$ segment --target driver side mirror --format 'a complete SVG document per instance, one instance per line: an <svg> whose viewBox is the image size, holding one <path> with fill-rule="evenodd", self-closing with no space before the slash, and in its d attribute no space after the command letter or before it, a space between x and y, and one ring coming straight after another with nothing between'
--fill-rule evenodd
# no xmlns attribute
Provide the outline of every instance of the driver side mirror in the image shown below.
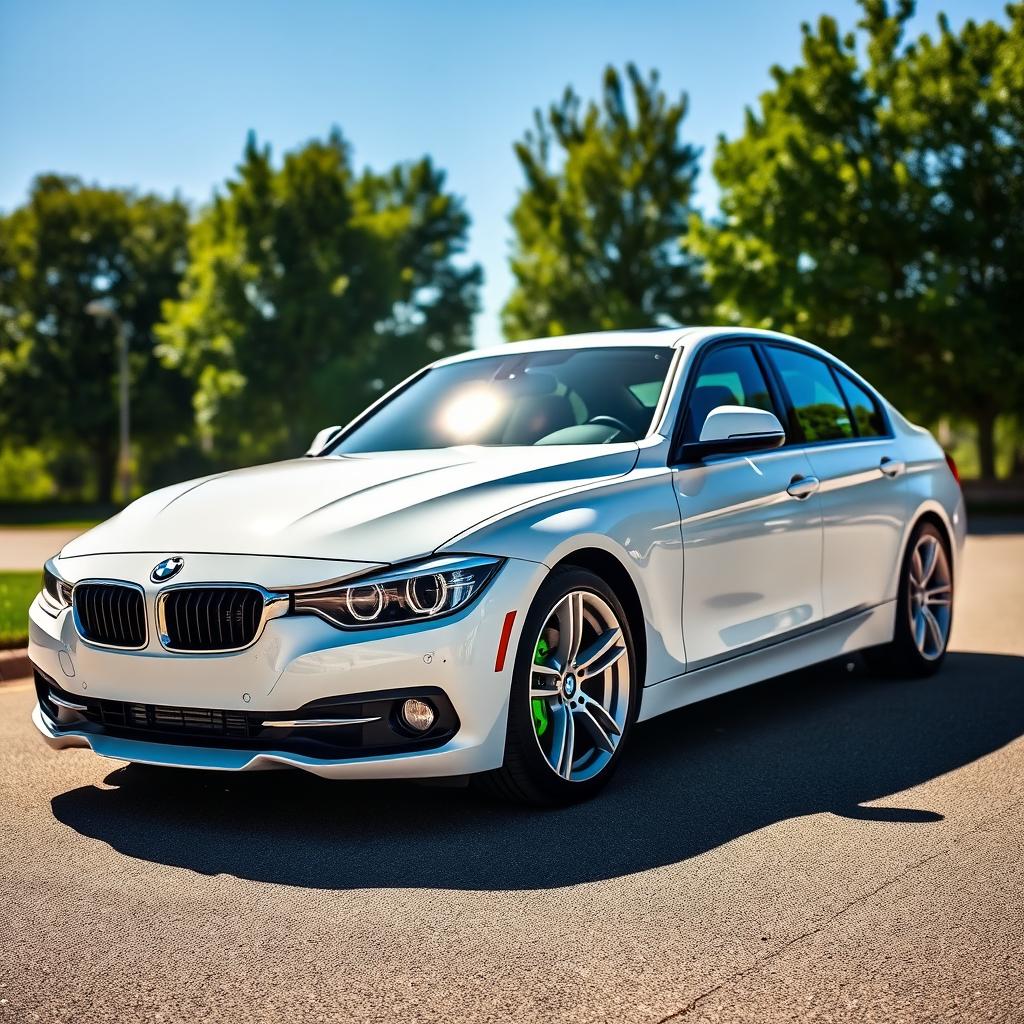
<svg viewBox="0 0 1024 1024"><path fill-rule="evenodd" d="M723 405L713 409L708 414L701 430L699 442L684 444L680 452L681 461L698 461L713 455L737 454L775 449L785 444L785 432L779 420L772 412L751 407L730 405Z"/></svg>
<svg viewBox="0 0 1024 1024"><path fill-rule="evenodd" d="M307 456L316 456L322 453L335 438L342 428L340 425L334 425L322 429L316 434L305 454Z"/></svg>

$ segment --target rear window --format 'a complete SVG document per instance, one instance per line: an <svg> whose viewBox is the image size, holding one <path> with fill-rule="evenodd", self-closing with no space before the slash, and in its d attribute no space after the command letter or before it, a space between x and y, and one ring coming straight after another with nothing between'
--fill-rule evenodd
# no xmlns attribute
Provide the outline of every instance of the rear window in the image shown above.
<svg viewBox="0 0 1024 1024"><path fill-rule="evenodd" d="M882 436L888 432L878 404L872 395L841 371L837 371L842 390L854 419L854 423L858 435L864 437Z"/></svg>
<svg viewBox="0 0 1024 1024"><path fill-rule="evenodd" d="M769 347L770 357L779 373L805 440L810 443L850 438L854 436L854 430L845 401L830 367L823 361L813 356L787 348Z"/></svg>

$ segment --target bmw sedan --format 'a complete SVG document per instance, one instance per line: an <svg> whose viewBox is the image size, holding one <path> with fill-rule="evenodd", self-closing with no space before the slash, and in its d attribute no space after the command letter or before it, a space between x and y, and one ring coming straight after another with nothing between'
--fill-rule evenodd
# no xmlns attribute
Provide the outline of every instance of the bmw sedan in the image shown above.
<svg viewBox="0 0 1024 1024"><path fill-rule="evenodd" d="M323 429L304 457L185 482L150 494L64 547L45 567L41 592L30 608L30 649L38 695L34 725L52 748L83 747L121 761L226 771L292 767L330 778L465 779L507 799L555 805L590 796L608 781L642 720L795 669L863 650L869 663L892 675L935 673L946 652L966 522L955 468L928 431L911 424L860 375L818 347L785 335L730 327L602 333L513 344L438 361L397 386L347 426Z"/></svg>

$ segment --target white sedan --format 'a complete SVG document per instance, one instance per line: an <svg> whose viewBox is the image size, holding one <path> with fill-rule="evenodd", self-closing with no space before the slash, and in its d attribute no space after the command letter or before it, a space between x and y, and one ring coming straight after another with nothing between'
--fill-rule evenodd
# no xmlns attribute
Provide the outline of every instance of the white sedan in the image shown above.
<svg viewBox="0 0 1024 1024"><path fill-rule="evenodd" d="M51 748L84 747L120 761L232 771L291 766L331 778L469 778L494 793L533 803L563 803L590 796L609 779L640 721L757 681L858 650L891 675L934 673L945 656L966 522L955 468L928 431L911 424L855 372L819 348L785 335L731 327L601 333L513 344L438 361L398 386L346 427L322 430L305 457L186 482L154 492L67 545L45 568L43 589L30 609L30 649L39 697L33 721Z"/></svg>

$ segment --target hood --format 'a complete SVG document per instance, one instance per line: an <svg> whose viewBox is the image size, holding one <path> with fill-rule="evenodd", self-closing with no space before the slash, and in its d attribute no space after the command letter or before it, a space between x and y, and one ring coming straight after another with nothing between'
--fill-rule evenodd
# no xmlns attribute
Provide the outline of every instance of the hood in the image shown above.
<svg viewBox="0 0 1024 1024"><path fill-rule="evenodd" d="M139 499L118 515L68 543L61 557L127 552L230 553L392 563L426 555L477 524L513 508L587 483L628 473L636 463L639 448L633 443L608 446L554 446L495 448L464 447L416 452L395 452L299 459L215 475L165 488Z"/></svg>

